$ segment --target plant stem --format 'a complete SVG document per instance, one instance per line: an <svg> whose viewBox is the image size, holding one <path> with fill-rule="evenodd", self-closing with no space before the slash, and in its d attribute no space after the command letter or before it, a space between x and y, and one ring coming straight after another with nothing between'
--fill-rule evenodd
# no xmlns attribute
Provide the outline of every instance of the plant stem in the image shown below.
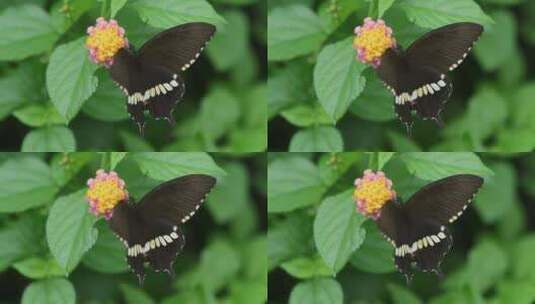
<svg viewBox="0 0 535 304"><path fill-rule="evenodd" d="M105 17L107 9L108 4L108 0L102 0L101 11L100 15L102 16L100 17Z"/></svg>
<svg viewBox="0 0 535 304"><path fill-rule="evenodd" d="M370 3L368 12L367 16L370 17L372 17L373 14L375 9L376 0L371 0Z"/></svg>
<svg viewBox="0 0 535 304"><path fill-rule="evenodd" d="M103 152L100 165L100 168L105 170L108 171L110 170L111 164L111 152Z"/></svg>

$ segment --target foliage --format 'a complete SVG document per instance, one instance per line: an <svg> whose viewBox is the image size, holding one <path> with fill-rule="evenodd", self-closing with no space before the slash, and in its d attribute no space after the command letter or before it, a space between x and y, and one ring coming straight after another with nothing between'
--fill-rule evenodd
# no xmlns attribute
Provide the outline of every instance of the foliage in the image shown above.
<svg viewBox="0 0 535 304"><path fill-rule="evenodd" d="M535 179L535 156L531 154L508 154L460 152L456 153L414 152L400 153L364 152L360 153L271 153L268 164L269 184L268 193L268 270L269 297L271 303L437 303L531 303L535 302L534 275L535 259L531 253L535 248L535 235L526 225L534 219L531 210L535 194L533 183ZM484 185L460 220L450 226L454 239L453 248L446 257L442 266L445 276L442 280L430 273L416 272L411 284L407 285L404 278L396 269L393 262L394 248L382 235L373 220L366 219L356 211L352 196L354 179L361 176L366 168L382 169L393 182L393 189L405 200L423 185L448 175L463 173L472 173L485 177ZM286 186L291 182L294 187Z"/></svg>
<svg viewBox="0 0 535 304"><path fill-rule="evenodd" d="M86 153L74 152L57 154L10 153L3 155L0 165L0 174L3 178L0 212L0 240L5 246L0 247L0 284L5 287L0 289L2 303L166 303L265 303L267 299L266 258L266 236L262 225L266 196L266 180L258 177L266 175L265 156L261 154L240 157L221 153L161 153L119 152ZM140 289L136 278L125 262L126 250L121 242L112 232L103 218L97 218L89 212L85 195L87 179L94 176L97 168L114 169L124 179L130 195L137 199L162 182L172 178L192 173L207 173L217 177L218 182L202 209L184 228L187 242L183 252L177 256L175 265L176 279L170 279L167 274L148 271L145 285Z"/></svg>
<svg viewBox="0 0 535 304"><path fill-rule="evenodd" d="M531 81L533 68L529 60L535 41L532 30L535 7L532 1L514 0L322 0L292 0L288 1L269 1L268 18L268 61L269 73L268 116L270 120L269 135L269 151L314 152L334 152L360 150L391 151L529 151L535 148L532 117L535 113L532 101L535 97L535 84ZM391 27L399 44L406 48L417 38L427 31L454 22L471 21L484 25L485 31L466 61L456 70L450 73L455 88L443 114L445 128L439 128L431 121L416 120L411 138L406 133L404 127L394 115L394 97L383 85L370 66L366 66L355 59L356 54L351 45L354 27L361 24L366 16L383 19Z"/></svg>
<svg viewBox="0 0 535 304"><path fill-rule="evenodd" d="M267 145L265 62L266 31L265 26L265 8L262 0L167 0L163 1L127 0L21 0L17 1L3 1L0 6L0 89L4 92L0 98L0 135L11 139L3 142L3 150L34 152L60 152L82 150L105 151L152 151L156 150L175 151L264 151ZM149 117L145 136L141 137L134 122L128 116L126 110L126 98L104 69L90 62L84 45L87 27L93 25L98 16L117 19L120 25L125 28L128 39L137 49L152 36L167 28L188 22L201 21L217 25L217 32L198 62L184 74L187 88L185 98L175 109L176 127Z"/></svg>

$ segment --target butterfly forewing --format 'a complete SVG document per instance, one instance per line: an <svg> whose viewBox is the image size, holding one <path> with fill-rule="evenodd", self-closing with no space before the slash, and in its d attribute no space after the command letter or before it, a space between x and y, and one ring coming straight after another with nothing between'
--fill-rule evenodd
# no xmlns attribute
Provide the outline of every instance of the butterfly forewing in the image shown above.
<svg viewBox="0 0 535 304"><path fill-rule="evenodd" d="M430 67L440 73L445 73L456 68L465 58L483 31L483 27L475 23L464 22L447 25L429 32L414 42L406 51L405 56L410 65Z"/></svg>
<svg viewBox="0 0 535 304"><path fill-rule="evenodd" d="M160 33L151 39L142 46L139 51L139 59L150 64L165 67L169 70L175 72L186 70L196 61L206 44L214 34L216 29L213 25L206 23L196 22L181 25L171 28Z"/></svg>

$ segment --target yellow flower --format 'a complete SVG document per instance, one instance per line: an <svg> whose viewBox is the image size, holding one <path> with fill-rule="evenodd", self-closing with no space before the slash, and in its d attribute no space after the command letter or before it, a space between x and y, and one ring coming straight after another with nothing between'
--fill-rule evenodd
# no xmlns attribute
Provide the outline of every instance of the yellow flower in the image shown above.
<svg viewBox="0 0 535 304"><path fill-rule="evenodd" d="M376 22L368 17L364 19L364 24L355 28L354 32L356 36L353 42L353 47L357 52L357 59L364 63L369 64L375 67L380 66L380 58L384 53L388 49L396 46L396 42L392 35L392 29L385 25L384 21L380 19Z"/></svg>
<svg viewBox="0 0 535 304"><path fill-rule="evenodd" d="M380 216L380 210L386 203L396 198L396 192L392 188L392 181L386 177L382 171L375 173L370 170L366 170L363 177L355 179L355 189L353 196L357 206L357 210L364 215L376 219Z"/></svg>
<svg viewBox="0 0 535 304"><path fill-rule="evenodd" d="M124 37L125 31L122 27L119 26L116 20L111 19L108 23L103 17L98 18L95 26L90 26L87 30L88 36L86 40L86 46L89 50L90 59L95 63L100 64L104 64L107 68L113 64L113 58L118 51L123 48L128 46L128 40Z"/></svg>
<svg viewBox="0 0 535 304"><path fill-rule="evenodd" d="M110 219L113 213L113 209L119 202L125 202L128 198L128 193L125 189L125 182L121 179L119 177L116 172L111 171L108 175L103 169L96 172L96 177L88 180L87 184L89 188L86 193L86 198L90 205L91 212L97 216L102 215L107 219Z"/></svg>

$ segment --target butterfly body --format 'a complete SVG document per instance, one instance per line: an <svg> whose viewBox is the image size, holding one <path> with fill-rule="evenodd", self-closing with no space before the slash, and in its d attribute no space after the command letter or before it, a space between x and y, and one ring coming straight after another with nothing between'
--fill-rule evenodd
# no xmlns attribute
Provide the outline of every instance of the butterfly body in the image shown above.
<svg viewBox="0 0 535 304"><path fill-rule="evenodd" d="M381 210L381 215L377 221L378 226L395 249L395 264L399 271L404 274L408 282L412 277L411 265L413 264L422 271L429 272L431 271L441 275L440 264L451 248L453 240L447 225L458 219L471 201L484 181L479 176L463 174L451 176L432 183L424 187L416 193L404 204L399 201L393 201L385 205Z"/></svg>
<svg viewBox="0 0 535 304"><path fill-rule="evenodd" d="M452 92L452 84L447 76L448 72L458 67L466 57L475 42L481 34L483 30L482 26L474 23L465 22L452 24L436 29L426 34L417 40L406 50L402 50L399 46L386 51L381 58L381 64L375 69L378 75L395 97L395 109L396 115L406 126L409 133L413 122L412 114L414 110L421 119L432 119L440 126L442 125L440 114Z"/></svg>
<svg viewBox="0 0 535 304"><path fill-rule="evenodd" d="M165 271L174 277L173 265L175 258L182 250L185 244L185 237L180 227L192 217L204 201L206 196L215 184L215 179L211 176L196 174L180 177L162 184L147 194L136 204L132 201L119 203L114 209L109 224L114 233L120 238L127 250L127 262L142 284L145 275L144 264L148 262L155 271Z"/></svg>
<svg viewBox="0 0 535 304"><path fill-rule="evenodd" d="M144 112L148 110L151 116L157 119L165 119L174 124L173 111L176 104L183 98L185 91L185 84L179 74L190 67L199 57L206 44L215 32L215 27L210 24L198 22L184 24L164 31L147 41L136 53L133 48L122 48L114 57L114 62L108 69L111 77L121 88L123 92L127 97L127 110L131 117L138 125L141 133L145 123Z"/></svg>

